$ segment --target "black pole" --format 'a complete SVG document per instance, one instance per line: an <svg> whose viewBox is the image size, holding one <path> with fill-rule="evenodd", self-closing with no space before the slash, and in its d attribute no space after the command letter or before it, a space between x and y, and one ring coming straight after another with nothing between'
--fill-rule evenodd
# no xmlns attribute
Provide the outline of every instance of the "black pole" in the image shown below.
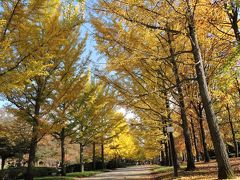
<svg viewBox="0 0 240 180"><path fill-rule="evenodd" d="M178 177L178 170L179 166L177 158L177 156L176 152L174 139L173 134L171 131L169 134L170 142L172 157L174 172L174 176L177 177Z"/></svg>

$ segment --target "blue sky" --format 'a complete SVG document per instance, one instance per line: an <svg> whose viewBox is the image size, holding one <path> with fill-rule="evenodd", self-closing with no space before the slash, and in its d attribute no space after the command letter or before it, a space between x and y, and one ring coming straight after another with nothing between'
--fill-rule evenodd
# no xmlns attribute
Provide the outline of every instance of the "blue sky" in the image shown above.
<svg viewBox="0 0 240 180"><path fill-rule="evenodd" d="M92 13L91 8L94 6L92 5L98 1L96 0L87 0L86 3L86 22L83 26L82 29L82 33L86 33L87 32L89 36L88 40L86 44L86 53L87 53L91 52L92 54L91 58L92 62L91 66L93 67L91 68L99 67L99 68L103 67L106 62L106 60L101 56L99 54L95 48L96 46L96 41L94 39L94 30L89 21L90 19L90 13Z"/></svg>

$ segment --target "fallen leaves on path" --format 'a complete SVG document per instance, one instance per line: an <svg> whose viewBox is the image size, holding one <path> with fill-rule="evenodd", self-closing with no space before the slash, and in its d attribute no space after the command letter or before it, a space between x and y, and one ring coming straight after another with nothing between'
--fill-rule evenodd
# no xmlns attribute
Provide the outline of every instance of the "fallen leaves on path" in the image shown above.
<svg viewBox="0 0 240 180"><path fill-rule="evenodd" d="M206 180L204 179L211 180L216 180L217 178L217 164L215 160L210 161L212 162L207 163L201 162L197 162L196 165L196 170L194 171L189 171L179 170L179 177L175 179L182 180ZM236 179L240 179L240 158L232 158L231 157L230 162L233 168L236 178ZM174 178L173 173L172 171L159 172L161 173L157 175L156 174L156 179L164 179L169 180Z"/></svg>

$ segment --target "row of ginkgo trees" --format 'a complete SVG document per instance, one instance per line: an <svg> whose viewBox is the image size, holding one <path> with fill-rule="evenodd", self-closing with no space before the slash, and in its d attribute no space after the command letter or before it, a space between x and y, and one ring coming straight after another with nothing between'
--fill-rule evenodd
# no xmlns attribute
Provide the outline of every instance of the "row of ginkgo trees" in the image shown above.
<svg viewBox="0 0 240 180"><path fill-rule="evenodd" d="M8 91L4 93L8 101L12 103L16 108L15 115L30 123L32 128L32 134L29 147L29 155L26 179L33 179L32 171L35 159L37 144L44 134L48 133L48 127L51 121L48 121L48 117L58 106L64 96L77 86L80 87L79 82L85 78L81 75L84 71L84 66L77 66L77 63L82 62L79 58L84 49L85 39L78 41L79 37L79 30L84 19L79 19L79 12L69 4L62 8L60 1L52 1L26 2L18 1L16 2L2 3L4 9L2 14L3 18L7 20L6 28L6 36L13 37L17 36L23 38L20 40L16 40L16 44L11 43L9 47L14 55L18 53L24 57L15 63L15 59L12 57L13 68L10 69L6 68L6 76L12 73L20 75L14 75L13 82L15 85L15 80L22 75L22 71L30 74L28 79L22 81L18 81L22 84L21 88L12 88ZM18 18L24 17L29 24L22 28L23 24L18 24ZM35 73L35 69L42 71Z"/></svg>
<svg viewBox="0 0 240 180"><path fill-rule="evenodd" d="M121 0L111 1L99 0L94 8L95 12L92 18L92 23L96 29L96 37L99 51L108 58L108 71L114 72L115 76L108 76L102 79L111 83L118 91L119 101L130 108L134 109L139 116L159 123L159 128L176 123L180 124L182 128L187 155L187 170L195 169L189 128L190 124L189 107L195 111L201 124L204 110L218 162L219 178L227 178L233 176L223 140L220 134L219 123L216 117L216 110L225 108L236 148L236 140L231 107L238 109L237 93L240 92L238 74L236 69L238 50L235 45L239 42L238 13L238 0L220 1L195 0L177 1L143 1ZM32 179L31 174L37 143L50 127L62 123L55 117L70 118L68 125L80 117L85 119L81 113L74 113L70 107L87 107L85 113L89 115L91 103L87 104L74 101L82 94L75 90L84 89L88 78L85 60L79 58L83 51L86 38L79 41L80 28L83 22L82 7L74 7L73 1L65 1L66 5L62 6L60 0L49 1L45 0L37 1L26 1L19 0L10 2L1 1L1 31L0 78L1 84L0 91L17 108L16 115L22 117L30 123L32 128L27 179ZM229 100L227 104L220 103L219 99ZM79 125L74 131L80 132L83 126ZM228 96L230 92L234 92L234 96ZM80 145L84 147L84 142L79 141ZM175 116L178 122L172 122ZM74 106L68 105L75 102ZM203 140L204 132L201 132ZM175 142L171 141L172 147ZM216 105L215 110L212 105ZM144 129L149 130L149 126ZM223 79L226 83L222 84Z"/></svg>
<svg viewBox="0 0 240 180"><path fill-rule="evenodd" d="M88 70L89 62L89 57L83 56L87 36L82 37L80 33L81 27L84 21L82 1L76 7L74 1L62 1L58 0L50 1L46 0L36 1L23 1L19 0L7 2L2 1L1 6L3 10L1 12L1 53L0 60L1 66L0 73L1 89L0 91L12 105L9 109L13 112L15 118L20 119L23 123L27 122L30 126L29 152L28 165L25 179L29 180L33 180L33 168L36 157L37 143L47 134L51 134L61 141L62 175L65 175L65 141L66 137L71 137L72 141L80 145L80 161L83 171L83 147L90 143L100 141L103 147L105 140L111 139L111 133L114 128L123 126L124 122L124 116L115 111L115 103L114 92L102 83L92 80L90 70Z"/></svg>
<svg viewBox="0 0 240 180"><path fill-rule="evenodd" d="M226 83L223 88L220 83L222 77L228 76L233 83L235 94L239 91L239 77L236 71L238 50L237 46L239 39L239 31L238 24L239 12L238 1L233 0L225 1L192 0L180 1L169 0L157 1L134 1L130 0L124 1L100 0L93 8L95 12L93 17L92 22L96 30L95 34L99 51L108 57L108 64L107 68L109 72L115 72L118 76L107 79L120 93L125 99L126 105L138 111L155 114L158 118L153 118L154 121L158 120L163 124L171 124L171 110L179 114L180 124L182 128L187 156L187 170L191 170L195 169L190 133L189 108L194 109L201 125L203 117L203 108L216 155L218 167L218 176L220 179L225 178L230 178L234 176L223 139L220 132L219 123L216 114L218 107L214 108L215 102L219 100L216 94L223 89L223 93L228 94L231 92ZM231 116L229 116L236 152L237 152L236 138ZM170 106L165 106L159 105L164 101L170 101ZM235 102L235 108L238 108L238 102ZM226 106L227 110L230 115L230 108ZM204 140L204 132L202 132L202 139ZM204 142L204 149L206 150L206 142Z"/></svg>

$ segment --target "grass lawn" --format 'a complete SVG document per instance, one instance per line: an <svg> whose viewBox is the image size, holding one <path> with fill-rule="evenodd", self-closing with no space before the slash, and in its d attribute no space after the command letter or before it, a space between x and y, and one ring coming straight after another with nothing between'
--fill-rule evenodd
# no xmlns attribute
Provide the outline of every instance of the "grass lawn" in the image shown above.
<svg viewBox="0 0 240 180"><path fill-rule="evenodd" d="M89 177L101 172L102 171L84 171L86 172L81 172L67 173L67 175L63 177L64 176L52 176L44 177L34 178L34 180L74 180L76 178L85 177Z"/></svg>
<svg viewBox="0 0 240 180"><path fill-rule="evenodd" d="M87 177L92 176L96 174L102 172L100 171L87 171L83 172L79 172L69 173L68 172L67 177Z"/></svg>
<svg viewBox="0 0 240 180"><path fill-rule="evenodd" d="M34 178L34 180L74 180L74 177L68 177L64 176L66 177L58 176L51 176L47 177L44 177Z"/></svg>
<svg viewBox="0 0 240 180"><path fill-rule="evenodd" d="M198 162L196 164L196 170L194 171L185 171L183 170L187 167L185 165L181 166L180 170L177 172L179 172L179 176L178 178L174 178L173 173L173 168L171 167L167 167L159 166L154 169L154 173L157 178L159 179L170 180L175 179L190 180L216 180L217 178L217 164L215 160L211 160L211 162L210 163ZM230 158L230 162L233 168L236 178L240 177L240 158Z"/></svg>
<svg viewBox="0 0 240 180"><path fill-rule="evenodd" d="M173 171L173 167L165 166L157 166L154 170L153 168L153 172L156 173L160 173Z"/></svg>

